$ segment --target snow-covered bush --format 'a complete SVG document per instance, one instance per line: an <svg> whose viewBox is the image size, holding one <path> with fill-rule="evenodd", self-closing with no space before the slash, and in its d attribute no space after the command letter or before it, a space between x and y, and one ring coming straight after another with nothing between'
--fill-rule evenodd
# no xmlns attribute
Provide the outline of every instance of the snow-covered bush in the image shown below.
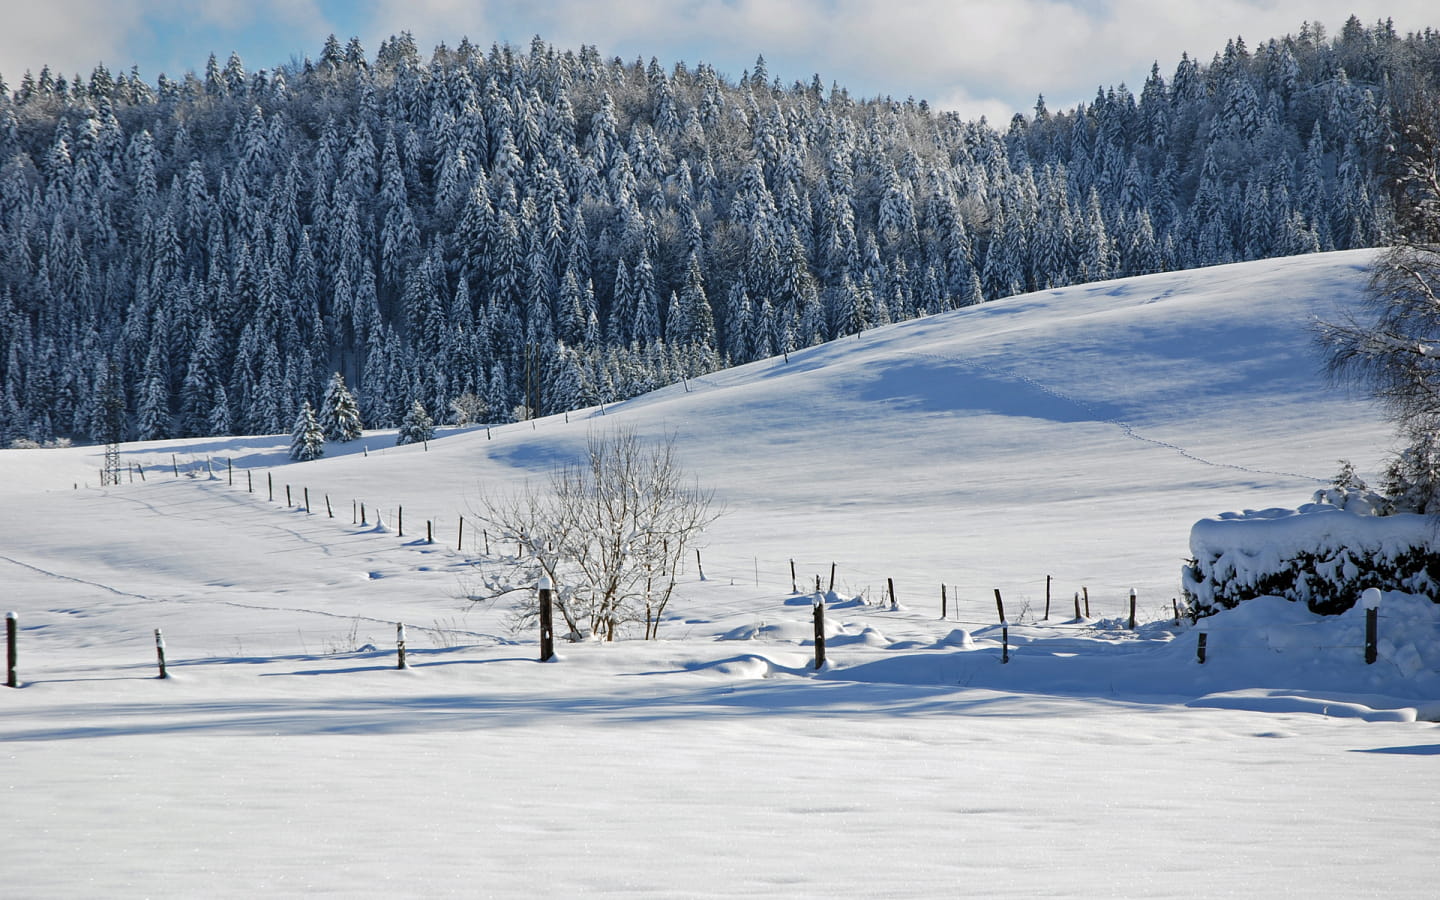
<svg viewBox="0 0 1440 900"><path fill-rule="evenodd" d="M1440 553L1430 548L1440 526L1435 518L1416 514L1376 515L1368 503L1345 504L1311 503L1294 510L1284 509L1250 510L1204 519L1192 526L1190 541L1192 560L1182 571L1182 587L1195 615L1209 615L1255 597L1278 596L1306 604L1313 612L1335 615L1349 609L1368 586L1440 598Z"/></svg>

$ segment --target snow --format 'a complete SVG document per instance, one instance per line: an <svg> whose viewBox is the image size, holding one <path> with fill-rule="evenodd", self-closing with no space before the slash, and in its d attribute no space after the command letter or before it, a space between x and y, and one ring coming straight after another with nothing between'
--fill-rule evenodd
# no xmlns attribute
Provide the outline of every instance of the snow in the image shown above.
<svg viewBox="0 0 1440 900"><path fill-rule="evenodd" d="M1364 664L1364 609L1324 619L1278 597L1251 601L1193 626L1172 616L1192 524L1228 509L1290 509L1326 482L1342 456L1375 471L1390 435L1370 405L1325 386L1306 324L1358 303L1366 252L1269 261L1049 291L893 326L577 415L493 428L439 429L426 448L377 431L304 464L288 461L288 435L125 445L121 457L145 476L101 489L99 448L0 451L0 569L20 627L19 690L0 690L7 896L479 895L762 896L1430 896L1440 868L1432 849L1440 756L1440 609L1427 598L1387 591L1379 610L1379 662ZM538 665L538 635L509 629L506 606L468 603L485 537L468 516L483 492L511 487L579 454L592 427L675 436L678 457L726 506L670 607L658 641L561 643L554 665ZM827 665L813 669L816 576L826 603ZM164 630L169 679L156 679L154 630ZM397 671L393 629L404 623L409 670ZM309 490L313 508L285 504L285 486ZM1092 618L1075 618L1072 594L1088 588ZM1132 586L1141 624L1127 628Z"/></svg>

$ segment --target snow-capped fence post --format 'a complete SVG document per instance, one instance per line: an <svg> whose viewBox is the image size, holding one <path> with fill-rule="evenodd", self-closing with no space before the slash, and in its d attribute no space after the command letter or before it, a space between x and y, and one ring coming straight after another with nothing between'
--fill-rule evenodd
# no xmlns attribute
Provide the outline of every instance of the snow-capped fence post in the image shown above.
<svg viewBox="0 0 1440 900"><path fill-rule="evenodd" d="M832 561L832 566L831 564L828 592L833 594L835 583L836 567L836 563Z"/></svg>
<svg viewBox="0 0 1440 900"><path fill-rule="evenodd" d="M1136 627L1136 613L1137 593L1135 589L1131 588L1129 594L1129 613L1128 628L1133 631Z"/></svg>
<svg viewBox="0 0 1440 900"><path fill-rule="evenodd" d="M1364 591L1361 598L1365 611L1365 644L1364 648L1366 664L1374 664L1378 657L1378 609L1380 605L1382 596L1379 589L1372 587Z"/></svg>
<svg viewBox="0 0 1440 900"><path fill-rule="evenodd" d="M1003 626L1006 622L1006 617L1001 593L1000 589L995 588L994 592L997 608L998 617Z"/></svg>
<svg viewBox="0 0 1440 900"><path fill-rule="evenodd" d="M13 688L18 686L16 674L18 656L17 645L18 618L16 613L12 611L6 613L7 651L7 675L6 686Z"/></svg>
<svg viewBox="0 0 1440 900"><path fill-rule="evenodd" d="M407 669L408 665L406 657L406 633L404 623L397 623L397 669Z"/></svg>
<svg viewBox="0 0 1440 900"><path fill-rule="evenodd" d="M1046 599L1044 620L1048 621L1051 603L1051 592L1052 576L1047 573L1046 580Z"/></svg>
<svg viewBox="0 0 1440 900"><path fill-rule="evenodd" d="M159 675L160 680L168 678L165 655L165 644L161 629L155 628L155 637L157 658Z"/></svg>
<svg viewBox="0 0 1440 900"><path fill-rule="evenodd" d="M824 621L825 613L824 601L822 597L817 597L817 603L813 606L814 628L815 662L814 666L817 671L824 666L826 659L825 636L825 625Z"/></svg>
<svg viewBox="0 0 1440 900"><path fill-rule="evenodd" d="M1207 632L1199 632L1197 644L1197 659L1200 665L1206 663L1207 643Z"/></svg>
<svg viewBox="0 0 1440 900"><path fill-rule="evenodd" d="M548 575L541 577L538 585L539 597L540 641L540 662L550 661L554 655L553 634L553 614L552 610L553 598L553 584Z"/></svg>

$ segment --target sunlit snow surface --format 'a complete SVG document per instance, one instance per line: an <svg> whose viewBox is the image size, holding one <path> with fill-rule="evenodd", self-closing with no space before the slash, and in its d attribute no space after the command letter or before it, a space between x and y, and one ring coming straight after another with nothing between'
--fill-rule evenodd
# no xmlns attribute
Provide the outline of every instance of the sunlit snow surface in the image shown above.
<svg viewBox="0 0 1440 900"><path fill-rule="evenodd" d="M1380 661L1364 665L1362 610L1323 621L1284 601L1259 600L1195 626L1172 621L1191 524L1224 511L1301 505L1346 456L1373 475L1390 439L1371 407L1325 384L1308 323L1357 306L1368 254L1340 253L1149 277L1035 294L896 326L697 380L615 407L493 429L443 429L427 450L378 431L313 463L287 463L288 437L184 440L123 448L145 479L99 489L99 450L0 451L0 575L20 625L20 690L0 689L0 893L7 897L250 896L1016 896L1433 896L1440 768L1440 620L1429 600L1390 593L1380 607ZM457 524L481 496L573 458L590 431L622 426L675 437L682 462L728 506L689 568L658 642L563 644L556 664L538 665L535 634L510 630L505 606L467 603L486 536ZM810 594L835 564L824 670L814 672ZM395 670L395 622L406 622L411 670ZM165 633L171 679L155 679L154 628ZM1004 665L994 589L1006 603L1010 662ZM1076 619L1074 594L1088 588L1090 615ZM1127 628L1133 586L1140 628Z"/></svg>

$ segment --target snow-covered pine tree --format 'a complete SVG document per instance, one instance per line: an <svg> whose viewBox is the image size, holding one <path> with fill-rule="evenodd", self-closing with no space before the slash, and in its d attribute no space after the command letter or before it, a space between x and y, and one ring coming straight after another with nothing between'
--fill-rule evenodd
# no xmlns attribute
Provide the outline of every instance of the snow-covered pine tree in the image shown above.
<svg viewBox="0 0 1440 900"><path fill-rule="evenodd" d="M290 457L297 461L309 461L323 457L325 436L309 402L305 401L294 425L290 449Z"/></svg>
<svg viewBox="0 0 1440 900"><path fill-rule="evenodd" d="M402 445L414 443L425 443L434 436L434 423L421 401L416 398L402 422L397 435L397 445Z"/></svg>
<svg viewBox="0 0 1440 900"><path fill-rule="evenodd" d="M325 439L341 442L347 442L362 436L363 426L357 401L354 396L348 389L341 373L337 372L331 378L322 401L319 420Z"/></svg>

